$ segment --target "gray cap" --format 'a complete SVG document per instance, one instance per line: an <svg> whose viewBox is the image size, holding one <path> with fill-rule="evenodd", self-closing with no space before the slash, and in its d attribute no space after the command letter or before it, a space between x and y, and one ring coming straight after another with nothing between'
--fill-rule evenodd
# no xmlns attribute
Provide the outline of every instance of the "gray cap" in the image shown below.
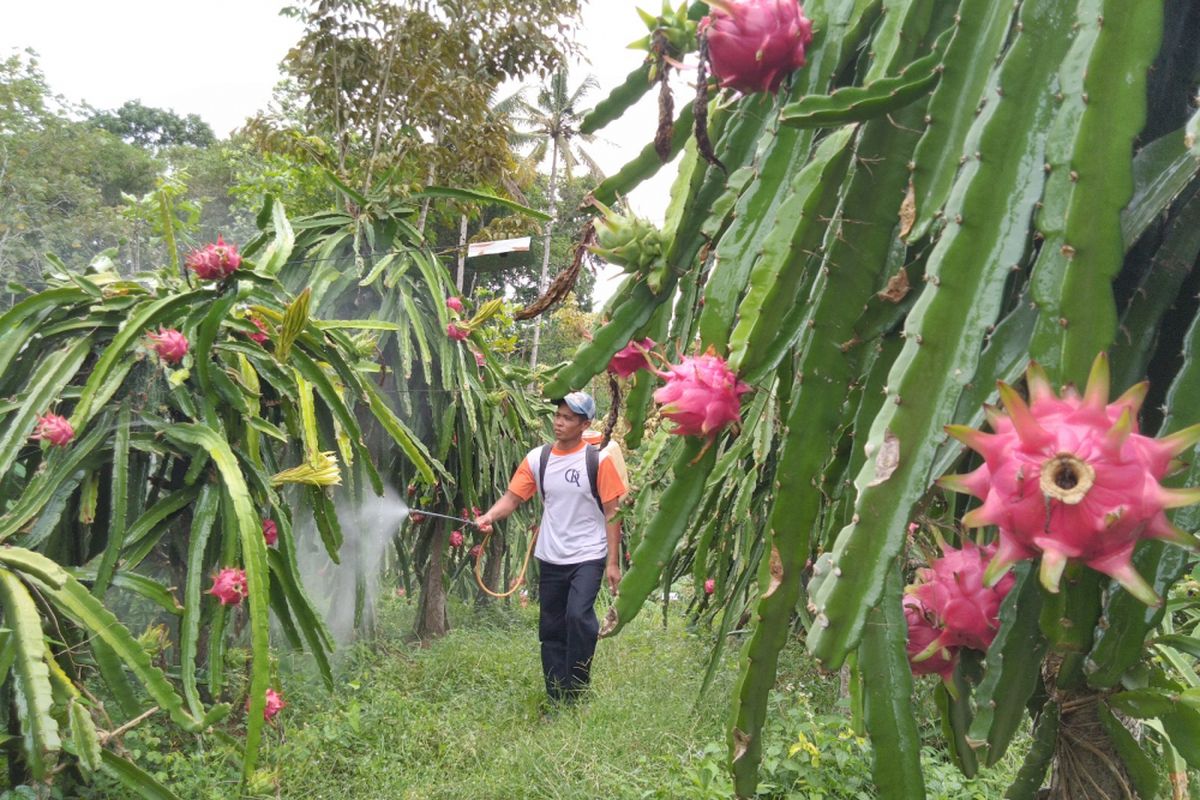
<svg viewBox="0 0 1200 800"><path fill-rule="evenodd" d="M562 403L566 403L571 410L589 420L595 419L596 405L592 396L586 392L580 391L576 391L568 394L561 398L557 398L552 401L556 404Z"/></svg>

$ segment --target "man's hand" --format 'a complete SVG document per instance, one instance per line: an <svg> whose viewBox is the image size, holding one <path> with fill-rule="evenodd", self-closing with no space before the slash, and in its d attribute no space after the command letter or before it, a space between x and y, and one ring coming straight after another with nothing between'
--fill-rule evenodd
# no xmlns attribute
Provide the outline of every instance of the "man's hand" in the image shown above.
<svg viewBox="0 0 1200 800"><path fill-rule="evenodd" d="M611 591L614 595L618 594L618 586L622 576L620 566L616 563L609 562L606 567L606 577Z"/></svg>

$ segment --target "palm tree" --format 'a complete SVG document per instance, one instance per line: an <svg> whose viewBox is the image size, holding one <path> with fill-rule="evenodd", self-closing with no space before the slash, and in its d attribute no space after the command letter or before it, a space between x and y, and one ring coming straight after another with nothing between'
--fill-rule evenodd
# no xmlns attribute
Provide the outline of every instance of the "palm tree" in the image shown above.
<svg viewBox="0 0 1200 800"><path fill-rule="evenodd" d="M549 152L551 163L549 186L549 219L544 226L543 258L538 286L539 293L544 292L548 283L550 244L557 218L557 194L559 165L560 159L568 181L573 177L573 171L582 166L597 182L603 178L603 173L588 153L581 147L581 143L590 143L594 137L578 132L584 114L581 106L585 96L600 85L590 74L572 92L568 88L568 77L565 69L560 69L551 76L550 82L539 90L535 105L518 98L512 121L523 130L522 138L536 143L528 158L535 164L540 164ZM537 362L542 318L538 317L535 326L530 365L535 367Z"/></svg>

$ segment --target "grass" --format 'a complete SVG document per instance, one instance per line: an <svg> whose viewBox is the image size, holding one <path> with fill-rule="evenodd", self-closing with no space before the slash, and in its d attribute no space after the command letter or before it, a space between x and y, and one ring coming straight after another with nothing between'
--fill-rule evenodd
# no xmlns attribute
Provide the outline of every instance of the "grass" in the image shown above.
<svg viewBox="0 0 1200 800"><path fill-rule="evenodd" d="M733 795L726 770L726 719L738 667L736 642L724 653L707 696L697 699L709 652L710 632L690 632L683 619L673 613L665 628L658 610L648 607L614 639L600 641L594 663L592 689L584 703L546 711L540 666L536 607L451 608L456 629L426 647L408 640L414 606L390 596L381 603L377 640L346 650L338 667L335 693L328 693L304 655L282 658L278 676L288 706L265 736L260 768L244 795L239 793L239 755L233 743L185 736L156 720L128 733L124 743L130 755L183 798L405 799L552 800L611 798L618 800L725 800ZM837 676L818 675L800 642L784 649L766 728L760 797L872 799L870 743L853 734L841 709ZM1000 798L1026 746L1018 742L997 770L974 780L963 779L934 746L926 747L924 762L929 799ZM74 796L85 800L129 797L104 776ZM918 711L930 745L938 738L935 709L924 700Z"/></svg>
<svg viewBox="0 0 1200 800"><path fill-rule="evenodd" d="M593 690L585 702L545 713L534 609L491 609L479 616L462 608L454 617L463 622L445 638L424 649L391 637L346 665L348 690L335 700L312 688L290 703L287 739L276 754L285 766L280 776L285 798L638 798L652 796L666 774L677 772L709 742L722 737L723 715L734 675L732 658L719 673L706 703L696 703L707 648L677 621L664 633L652 612L642 615L617 638L600 642L593 667ZM384 608L381 628L407 630L407 608L395 602Z"/></svg>

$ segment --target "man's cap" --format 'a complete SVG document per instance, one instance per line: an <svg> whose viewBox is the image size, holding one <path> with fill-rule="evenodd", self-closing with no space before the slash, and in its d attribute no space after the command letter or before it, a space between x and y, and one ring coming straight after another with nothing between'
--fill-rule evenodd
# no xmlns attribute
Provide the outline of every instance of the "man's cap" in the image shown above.
<svg viewBox="0 0 1200 800"><path fill-rule="evenodd" d="M596 407L594 399L590 394L582 391L576 391L568 394L561 398L555 398L551 401L556 405L564 403L574 412L590 420L595 419Z"/></svg>

